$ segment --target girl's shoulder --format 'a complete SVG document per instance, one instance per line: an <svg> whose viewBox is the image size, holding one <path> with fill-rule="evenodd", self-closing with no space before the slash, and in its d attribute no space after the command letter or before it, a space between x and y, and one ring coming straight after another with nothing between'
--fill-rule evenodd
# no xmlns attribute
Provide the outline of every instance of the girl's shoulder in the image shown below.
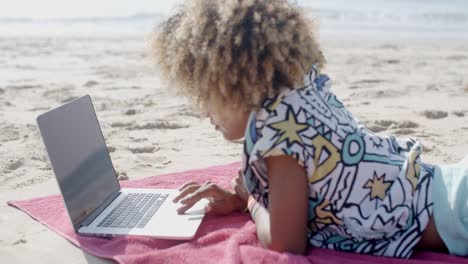
<svg viewBox="0 0 468 264"><path fill-rule="evenodd" d="M265 99L261 105L261 109L264 109L269 112L273 111L282 101L293 102L292 100L297 100L296 97L299 96L324 96L331 93L332 82L329 76L325 74L320 73L316 66L312 66L311 70L304 75L303 84L297 87L284 87L280 90L278 94L272 96Z"/></svg>

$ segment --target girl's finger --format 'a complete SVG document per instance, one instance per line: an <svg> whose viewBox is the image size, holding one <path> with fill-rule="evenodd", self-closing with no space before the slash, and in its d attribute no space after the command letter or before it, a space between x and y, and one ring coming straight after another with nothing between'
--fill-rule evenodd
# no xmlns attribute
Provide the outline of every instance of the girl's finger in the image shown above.
<svg viewBox="0 0 468 264"><path fill-rule="evenodd" d="M199 185L198 183L194 182L189 182L182 185L182 186L177 189L180 191L181 191L187 187L193 185Z"/></svg>
<svg viewBox="0 0 468 264"><path fill-rule="evenodd" d="M212 208L208 208L213 205L212 203L212 199L210 199L210 195L208 190L200 188L194 192L190 194L186 197L179 202L183 205L181 207L177 209L178 214L183 214L195 204L199 201L204 198L209 198L210 203L205 207L206 212L207 210L211 211Z"/></svg>
<svg viewBox="0 0 468 264"><path fill-rule="evenodd" d="M209 214L213 213L213 203L211 199L209 199L209 204L208 202L205 206L205 213Z"/></svg>
<svg viewBox="0 0 468 264"><path fill-rule="evenodd" d="M200 184L193 182L192 182L185 184L180 189L179 187L179 192L182 193L186 191L187 189L191 189L195 187L200 188L201 186Z"/></svg>
<svg viewBox="0 0 468 264"><path fill-rule="evenodd" d="M176 203L183 199L187 196L197 191L201 186L197 184L196 184L185 187L173 200L173 202Z"/></svg>
<svg viewBox="0 0 468 264"><path fill-rule="evenodd" d="M238 184L236 184L235 189L235 193L238 195L242 194L241 193L241 189Z"/></svg>
<svg viewBox="0 0 468 264"><path fill-rule="evenodd" d="M197 183L187 183L189 184L184 184L184 187L183 185L180 189L179 187L179 192L183 192L187 189L192 189L190 188L196 187L201 188L199 187L203 186Z"/></svg>
<svg viewBox="0 0 468 264"><path fill-rule="evenodd" d="M237 177L236 179L236 183L239 184L243 184L243 181L241 177Z"/></svg>
<svg viewBox="0 0 468 264"><path fill-rule="evenodd" d="M234 189L235 189L235 188L237 184L237 178L233 178L231 181L231 188Z"/></svg>
<svg viewBox="0 0 468 264"><path fill-rule="evenodd" d="M206 183L194 192L186 196L184 199L180 200L180 203L185 204L194 204L200 200L204 198L214 198L220 195L220 190L218 186L212 183Z"/></svg>
<svg viewBox="0 0 468 264"><path fill-rule="evenodd" d="M177 211L178 214L182 214L184 213L194 205L192 204L186 204L188 205L184 205L178 208Z"/></svg>

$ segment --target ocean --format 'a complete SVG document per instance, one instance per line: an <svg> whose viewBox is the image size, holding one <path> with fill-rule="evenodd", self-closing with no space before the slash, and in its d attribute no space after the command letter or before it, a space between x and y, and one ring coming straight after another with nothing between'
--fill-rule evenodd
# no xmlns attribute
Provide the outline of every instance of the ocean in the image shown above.
<svg viewBox="0 0 468 264"><path fill-rule="evenodd" d="M338 0L316 1L308 0L296 0L297 3L310 13L317 23L321 37L349 35L360 37L371 36L388 37L442 39L468 39L468 0ZM148 35L156 24L169 15L166 13L151 13L137 14L130 16L97 17L59 18L40 19L24 17L20 18L0 18L0 37L103 37L117 37L124 36L137 37Z"/></svg>

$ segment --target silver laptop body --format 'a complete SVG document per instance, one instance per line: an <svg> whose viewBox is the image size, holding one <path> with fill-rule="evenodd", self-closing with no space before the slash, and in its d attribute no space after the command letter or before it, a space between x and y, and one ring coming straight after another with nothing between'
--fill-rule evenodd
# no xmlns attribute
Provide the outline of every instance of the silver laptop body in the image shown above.
<svg viewBox="0 0 468 264"><path fill-rule="evenodd" d="M202 201L185 214L180 215L175 211L179 205L171 201L179 191L170 189L121 189L90 97L86 95L38 116L37 121L48 155L74 229L78 234L97 236L133 235L148 236L167 239L178 239L183 240L193 238L204 216L204 206L207 201Z"/></svg>

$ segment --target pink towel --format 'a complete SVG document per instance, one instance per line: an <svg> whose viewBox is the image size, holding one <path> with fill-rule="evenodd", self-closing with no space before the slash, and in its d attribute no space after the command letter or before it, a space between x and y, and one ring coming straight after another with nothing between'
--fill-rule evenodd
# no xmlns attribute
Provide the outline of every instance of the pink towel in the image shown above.
<svg viewBox="0 0 468 264"><path fill-rule="evenodd" d="M431 263L435 264L450 263L463 263L468 264L468 259L441 254L431 253L416 253L411 260L396 259L355 254L315 248L310 250L308 256L300 256L292 254L279 253L262 248L256 237L255 226L248 214L244 213L239 213L223 217L208 216L204 219L195 239L188 241L179 241L161 240L144 237L116 237L111 239L88 237L83 237L75 234L65 209L61 196L56 195L21 201L11 201L7 203L25 212L35 219L61 235L75 245L92 254L101 257L115 260L119 263L259 263L323 263L372 264L376 263L413 264ZM209 180L228 188L232 176L239 170L240 165L236 163L225 165L147 178L142 180L121 182L123 187L157 188L175 188L188 181L204 182Z"/></svg>

